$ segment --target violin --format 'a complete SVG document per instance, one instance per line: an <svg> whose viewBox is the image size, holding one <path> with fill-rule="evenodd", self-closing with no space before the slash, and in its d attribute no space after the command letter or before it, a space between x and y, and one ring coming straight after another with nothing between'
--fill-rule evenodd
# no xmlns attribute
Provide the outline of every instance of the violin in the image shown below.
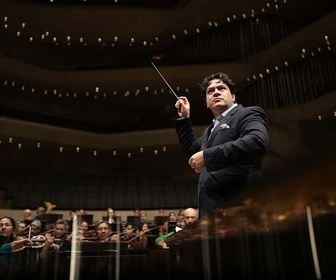
<svg viewBox="0 0 336 280"><path fill-rule="evenodd" d="M30 248L41 248L45 245L46 239L46 237L45 236L41 234L42 235L37 235L30 238L31 242L32 242L30 246Z"/></svg>
<svg viewBox="0 0 336 280"><path fill-rule="evenodd" d="M138 234L129 240L128 241L130 247L134 249L145 249L147 246L147 240L146 233L151 231L152 230L161 227L159 226L156 227L147 229L147 230L142 231Z"/></svg>
<svg viewBox="0 0 336 280"><path fill-rule="evenodd" d="M83 238L82 239L82 240L87 241L97 241L97 237L96 232L95 230L88 230L82 233Z"/></svg>
<svg viewBox="0 0 336 280"><path fill-rule="evenodd" d="M37 249L41 248L44 246L47 239L46 238L44 235L40 234L41 235L38 235L30 237L26 237L21 235L17 236L15 240L17 241L22 240L28 240L30 241L28 245L22 246L21 250L24 249L28 248Z"/></svg>
<svg viewBox="0 0 336 280"><path fill-rule="evenodd" d="M44 246L47 239L45 235L48 233L52 232L55 230L53 229L49 230L40 234L35 236L31 236L31 228L29 228L28 239L31 240L31 244L26 248L36 248L34 249L42 248Z"/></svg>

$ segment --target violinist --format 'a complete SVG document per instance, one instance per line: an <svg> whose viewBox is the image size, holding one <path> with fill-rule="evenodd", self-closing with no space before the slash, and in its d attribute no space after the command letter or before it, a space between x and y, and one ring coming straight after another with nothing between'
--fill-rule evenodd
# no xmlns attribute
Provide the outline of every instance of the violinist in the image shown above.
<svg viewBox="0 0 336 280"><path fill-rule="evenodd" d="M148 241L148 236L152 234L149 228L148 223L143 223L141 229L136 231L136 235L131 239L129 241L129 246L127 246L131 249L144 249L147 247Z"/></svg>
<svg viewBox="0 0 336 280"><path fill-rule="evenodd" d="M79 226L67 236L67 241L71 242L71 240L75 237L77 241L84 241L82 242L89 241L97 241L96 233L96 229L88 229L90 228L89 224L86 220L82 220Z"/></svg>
<svg viewBox="0 0 336 280"><path fill-rule="evenodd" d="M80 230L84 233L88 231L89 229L89 224L86 220L82 220L81 224L80 225L79 230Z"/></svg>
<svg viewBox="0 0 336 280"><path fill-rule="evenodd" d="M68 226L67 221L63 219L59 219L54 223L53 234L49 233L49 232L45 234L45 240L46 238L42 251L40 252L40 256L43 260L46 256L48 251L58 251L66 249L68 249L68 245L70 245L70 242L68 242L68 234L67 230Z"/></svg>
<svg viewBox="0 0 336 280"><path fill-rule="evenodd" d="M17 239L23 239L28 237L28 232L29 226L26 226L26 223L22 221L19 221L17 224Z"/></svg>
<svg viewBox="0 0 336 280"><path fill-rule="evenodd" d="M77 236L78 240L86 240L87 236L88 238L89 228L89 224L86 220L82 220L82 221L78 228L77 232Z"/></svg>
<svg viewBox="0 0 336 280"><path fill-rule="evenodd" d="M39 220L33 220L30 225L29 234L29 238L34 236L38 236L41 232L41 221Z"/></svg>
<svg viewBox="0 0 336 280"><path fill-rule="evenodd" d="M126 224L122 234L120 236L120 241L124 241L128 242L128 249L141 249L145 248L145 245L147 245L147 238L143 238L145 237L143 232L139 230L139 228L131 223L127 223L129 224Z"/></svg>
<svg viewBox="0 0 336 280"><path fill-rule="evenodd" d="M123 241L129 241L135 237L137 236L139 230L138 229L138 228L131 223L129 223L125 225L125 229L123 231L122 235L120 236L120 240Z"/></svg>
<svg viewBox="0 0 336 280"><path fill-rule="evenodd" d="M95 225L95 230L97 241L102 242L104 242L111 241L112 233L111 229L107 221L102 221Z"/></svg>
<svg viewBox="0 0 336 280"><path fill-rule="evenodd" d="M0 217L0 257L1 273L11 261L11 256L13 252L17 252L30 245L31 241L27 238L18 240L16 240L16 224L14 219L8 216Z"/></svg>
<svg viewBox="0 0 336 280"><path fill-rule="evenodd" d="M67 238L69 234L68 233L68 224L66 220L62 219L58 219L54 224L53 233L53 235L55 239L55 243L58 245L64 245L65 241L69 238Z"/></svg>
<svg viewBox="0 0 336 280"><path fill-rule="evenodd" d="M159 237L155 239L155 243L157 247L164 249L169 249L169 248L167 244L167 240L181 230L182 230L187 226L192 224L198 221L198 213L196 209L192 208L189 208L185 209L182 216L178 216L176 220L176 226L174 230L169 232L166 234Z"/></svg>

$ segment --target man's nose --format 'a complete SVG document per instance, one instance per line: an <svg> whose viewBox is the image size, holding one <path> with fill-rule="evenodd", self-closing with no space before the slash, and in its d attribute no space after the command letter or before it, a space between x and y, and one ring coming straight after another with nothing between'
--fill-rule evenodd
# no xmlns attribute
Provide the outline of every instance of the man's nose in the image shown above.
<svg viewBox="0 0 336 280"><path fill-rule="evenodd" d="M214 92L214 95L219 95L220 94L220 90L219 90L216 88Z"/></svg>

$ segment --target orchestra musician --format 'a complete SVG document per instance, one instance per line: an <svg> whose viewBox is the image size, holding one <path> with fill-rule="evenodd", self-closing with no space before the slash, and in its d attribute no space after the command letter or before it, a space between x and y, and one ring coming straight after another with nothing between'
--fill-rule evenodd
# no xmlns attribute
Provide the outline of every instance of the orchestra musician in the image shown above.
<svg viewBox="0 0 336 280"><path fill-rule="evenodd" d="M169 249L169 248L166 242L168 238L178 232L184 228L185 224L183 216L177 216L176 219L176 226L173 231L169 231L169 232L163 235L156 238L155 241L155 245L159 248L165 249Z"/></svg>
<svg viewBox="0 0 336 280"><path fill-rule="evenodd" d="M86 220L82 220L81 223L77 229L77 240L86 240L89 234L89 224ZM71 238L72 236L72 232L70 237Z"/></svg>
<svg viewBox="0 0 336 280"><path fill-rule="evenodd" d="M90 228L88 224L84 219L78 227L76 233L76 237L77 241L84 242L94 241L97 242L104 242L112 240L112 232L110 227L109 226L107 221L103 220L98 223L94 226L94 229L88 229ZM73 233L72 233L67 237L70 242L73 237ZM108 225L108 229L107 227L106 225Z"/></svg>
<svg viewBox="0 0 336 280"><path fill-rule="evenodd" d="M31 236L36 236L40 235L41 231L41 227L42 225L40 220L33 220L30 225L28 236L28 238L33 237Z"/></svg>
<svg viewBox="0 0 336 280"><path fill-rule="evenodd" d="M158 226L150 228L148 224L149 223L143 223L142 228L140 229L132 224L127 224L120 238L121 241L126 241L128 244L128 249L146 249L148 245L148 238L154 236L151 230L155 229L159 229L160 226Z"/></svg>
<svg viewBox="0 0 336 280"><path fill-rule="evenodd" d="M17 224L17 239L23 239L28 237L28 230L30 226L26 226L26 223L22 221L19 221Z"/></svg>
<svg viewBox="0 0 336 280"><path fill-rule="evenodd" d="M24 222L26 227L27 226L33 221L32 211L31 210L27 208L28 209L23 210L22 215L23 213L22 222Z"/></svg>
<svg viewBox="0 0 336 280"><path fill-rule="evenodd" d="M89 224L86 220L82 220L81 225L80 223L79 230L80 230L84 233L88 231L89 229Z"/></svg>
<svg viewBox="0 0 336 280"><path fill-rule="evenodd" d="M111 229L108 222L106 221L101 221L95 225L95 230L97 241L102 242L104 242L111 241L112 233Z"/></svg>
<svg viewBox="0 0 336 280"><path fill-rule="evenodd" d="M118 222L119 222L117 217L113 208L109 207L110 208L107 208L106 216L102 219L105 220L110 224L114 224Z"/></svg>
<svg viewBox="0 0 336 280"><path fill-rule="evenodd" d="M16 240L16 223L14 219L8 216L4 216L0 218L0 269L1 275L5 275L6 270L10 267L8 267L11 261L11 256L13 252L17 252L30 245L31 241L27 238Z"/></svg>
<svg viewBox="0 0 336 280"><path fill-rule="evenodd" d="M66 220L62 219L58 219L54 224L53 233L53 235L55 238L56 245L62 246L68 240L68 236L69 234L67 230L68 228L68 224Z"/></svg>
<svg viewBox="0 0 336 280"><path fill-rule="evenodd" d="M168 233L157 238L156 237L155 243L157 247L165 249L168 249L167 240L172 236L178 232L182 230L187 226L193 224L197 221L198 221L198 214L196 209L189 207L183 211L183 215L177 217L176 220L176 226L174 230L169 232Z"/></svg>
<svg viewBox="0 0 336 280"><path fill-rule="evenodd" d="M168 233L169 231L168 226L169 228L169 223L172 222L176 222L176 216L175 212L169 212L167 220L164 222L161 228L161 230L162 234L160 235L163 235Z"/></svg>
<svg viewBox="0 0 336 280"><path fill-rule="evenodd" d="M135 237L139 231L138 228L131 223L127 223L125 226L125 227L121 236L120 235L120 240L123 241L128 241Z"/></svg>
<svg viewBox="0 0 336 280"><path fill-rule="evenodd" d="M52 230L52 234L49 230L45 235L45 242L43 248L40 253L40 257L43 259L45 258L48 251L56 251L68 249L69 245L70 246L69 238L68 230L67 232L68 226L67 221L63 219L58 219L54 224L54 226Z"/></svg>

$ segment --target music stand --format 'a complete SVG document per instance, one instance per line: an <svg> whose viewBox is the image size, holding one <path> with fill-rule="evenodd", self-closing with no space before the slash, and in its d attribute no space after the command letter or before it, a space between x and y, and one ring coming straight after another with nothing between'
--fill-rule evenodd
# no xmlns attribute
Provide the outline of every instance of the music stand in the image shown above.
<svg viewBox="0 0 336 280"><path fill-rule="evenodd" d="M52 226L58 219L62 219L63 215L64 214L45 214L43 220L41 220L41 231L43 231L48 230L50 226Z"/></svg>
<svg viewBox="0 0 336 280"><path fill-rule="evenodd" d="M120 223L121 221L121 216L116 216L115 215L114 220L116 223ZM102 216L102 220L104 221L108 221L108 217L106 216Z"/></svg>
<svg viewBox="0 0 336 280"><path fill-rule="evenodd" d="M50 224L54 224L58 219L62 219L63 218L63 214L45 214L44 217L44 219L47 225Z"/></svg>
<svg viewBox="0 0 336 280"><path fill-rule="evenodd" d="M84 214L82 215L77 215L77 222L79 226L80 224L84 219L89 225L91 225L93 224L93 216L95 215L91 214Z"/></svg>
<svg viewBox="0 0 336 280"><path fill-rule="evenodd" d="M168 222L168 232L170 232L175 231L175 230L177 223L175 222Z"/></svg>
<svg viewBox="0 0 336 280"><path fill-rule="evenodd" d="M116 233L121 232L122 232L122 224L120 223L111 223L113 224L109 224L112 232Z"/></svg>
<svg viewBox="0 0 336 280"><path fill-rule="evenodd" d="M127 223L130 224L135 225L139 224L140 218L137 216L127 216Z"/></svg>
<svg viewBox="0 0 336 280"><path fill-rule="evenodd" d="M158 226L154 225L149 225L148 230L149 228L149 232L147 232L151 235L152 235L156 237L158 237L160 233L160 228Z"/></svg>
<svg viewBox="0 0 336 280"><path fill-rule="evenodd" d="M154 224L158 226L162 226L167 220L167 217L165 216L155 216L154 219Z"/></svg>

